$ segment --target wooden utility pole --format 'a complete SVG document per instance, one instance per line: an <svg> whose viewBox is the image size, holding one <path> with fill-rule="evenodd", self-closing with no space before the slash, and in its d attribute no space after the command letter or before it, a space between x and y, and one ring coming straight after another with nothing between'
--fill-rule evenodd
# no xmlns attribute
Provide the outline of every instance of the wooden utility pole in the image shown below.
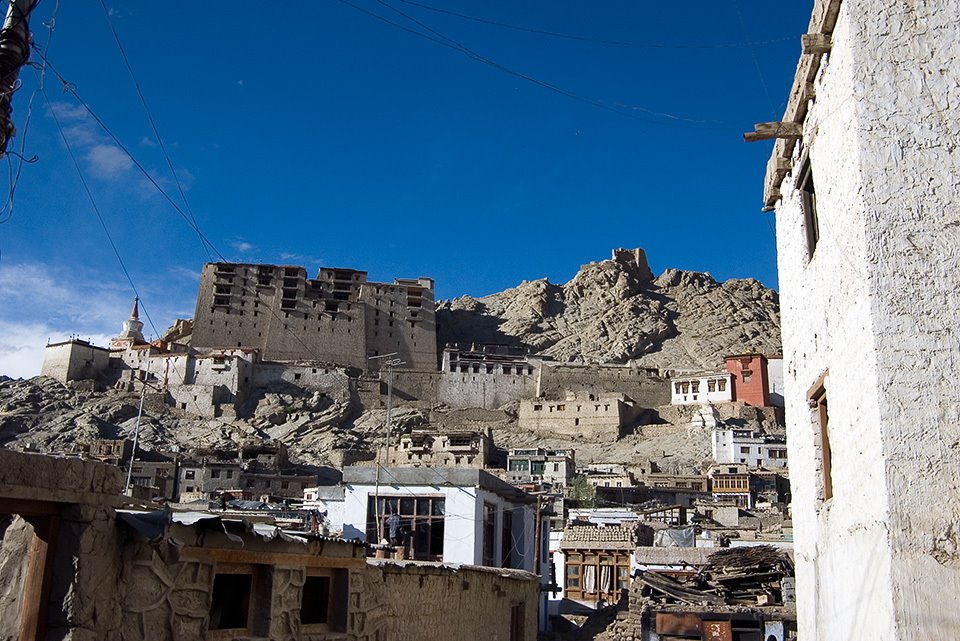
<svg viewBox="0 0 960 641"><path fill-rule="evenodd" d="M0 30L0 159L5 155L10 139L15 135L16 131L11 119L13 95L18 87L19 71L29 58L30 44L29 18L38 0L8 0L9 4L3 26Z"/></svg>

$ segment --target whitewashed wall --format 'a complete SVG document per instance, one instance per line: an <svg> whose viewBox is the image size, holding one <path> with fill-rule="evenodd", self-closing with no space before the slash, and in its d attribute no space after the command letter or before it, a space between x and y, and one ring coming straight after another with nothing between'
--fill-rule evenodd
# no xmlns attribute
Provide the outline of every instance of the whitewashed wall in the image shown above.
<svg viewBox="0 0 960 641"><path fill-rule="evenodd" d="M956 1L843 0L832 49L818 77L815 102L806 123L804 140L813 162L821 237L813 259L807 262L799 195L787 175L777 209L778 262L781 289L785 390L793 499L800 639L954 640L960 627L960 457L960 358L956 331L960 324L960 123L956 109L960 104L960 23ZM833 457L833 499L819 501L818 436L807 405L807 390L828 370L826 381Z"/></svg>

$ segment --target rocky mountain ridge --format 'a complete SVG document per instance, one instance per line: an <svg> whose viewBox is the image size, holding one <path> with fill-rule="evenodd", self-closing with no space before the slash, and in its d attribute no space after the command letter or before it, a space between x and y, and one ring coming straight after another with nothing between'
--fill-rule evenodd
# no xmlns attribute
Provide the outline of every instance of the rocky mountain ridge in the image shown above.
<svg viewBox="0 0 960 641"><path fill-rule="evenodd" d="M665 369L707 369L719 367L725 354L759 352L772 356L781 352L779 301L777 293L753 279L733 279L719 283L706 273L669 269L654 279L642 250L614 250L613 259L585 264L570 281L560 286L545 279L526 281L511 289L479 298L465 296L439 303L437 321L440 344L504 344L528 349L531 353L554 358L559 361L624 362L631 360Z"/></svg>

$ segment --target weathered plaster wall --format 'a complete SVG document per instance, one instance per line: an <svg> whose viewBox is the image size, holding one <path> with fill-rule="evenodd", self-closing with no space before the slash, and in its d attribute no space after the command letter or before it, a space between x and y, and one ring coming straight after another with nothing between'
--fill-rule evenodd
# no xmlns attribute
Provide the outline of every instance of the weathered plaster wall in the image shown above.
<svg viewBox="0 0 960 641"><path fill-rule="evenodd" d="M109 351L78 341L69 341L46 346L44 353L44 359L41 369L41 375L48 376L65 383L76 380L94 379L106 371L108 367Z"/></svg>
<svg viewBox="0 0 960 641"><path fill-rule="evenodd" d="M955 444L960 442L960 361L958 357L960 237L960 159L956 107L960 102L960 86L954 71L960 64L960 32L955 3L943 0L922 3L843 0L831 50L819 75L813 104L797 154L809 149L815 180L821 241L808 262L799 193L793 187L799 156L783 185L783 199L777 208L778 262L782 292L785 391L793 498L800 637L810 639L947 640L960 628L960 559L956 522L960 507L960 462ZM833 499L823 502L818 430L807 404L807 390L828 370L826 381L832 454Z"/></svg>

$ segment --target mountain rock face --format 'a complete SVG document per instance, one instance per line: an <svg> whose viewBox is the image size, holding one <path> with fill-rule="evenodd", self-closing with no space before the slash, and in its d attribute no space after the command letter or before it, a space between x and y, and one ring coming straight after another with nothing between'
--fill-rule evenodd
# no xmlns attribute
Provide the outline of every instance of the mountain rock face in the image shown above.
<svg viewBox="0 0 960 641"><path fill-rule="evenodd" d="M670 269L654 279L642 250L615 250L612 259L583 266L570 282L559 286L544 279L522 283L514 288L480 298L466 296L439 303L437 318L440 344L497 344L525 347L532 353L562 361L603 362L625 362L633 359L641 364L665 368L717 368L727 354L757 351L770 356L781 353L779 302L777 293L753 279L729 280L719 284L709 274Z"/></svg>

